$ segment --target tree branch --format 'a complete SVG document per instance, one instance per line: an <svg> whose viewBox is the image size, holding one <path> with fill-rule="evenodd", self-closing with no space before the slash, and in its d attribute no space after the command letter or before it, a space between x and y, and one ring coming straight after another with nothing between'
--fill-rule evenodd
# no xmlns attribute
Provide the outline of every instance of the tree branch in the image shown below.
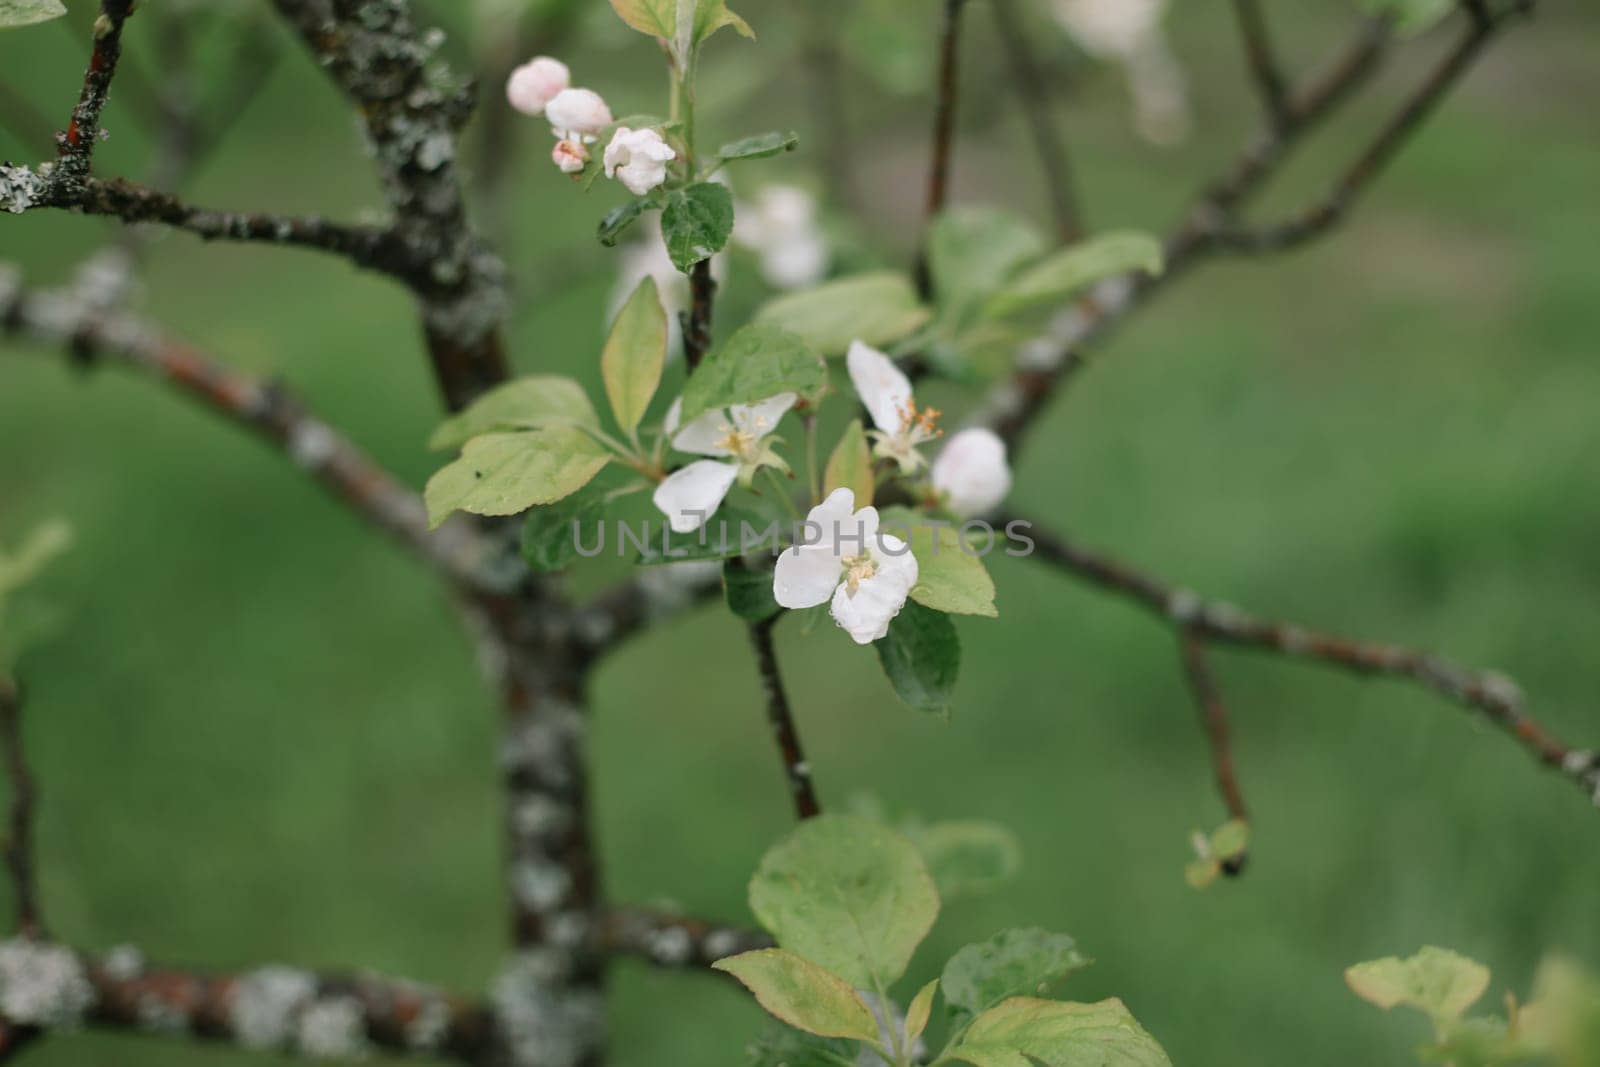
<svg viewBox="0 0 1600 1067"><path fill-rule="evenodd" d="M713 311L717 285L712 273L710 258L695 263L689 275L691 298L690 309L682 315L685 361L691 371L697 367L711 347Z"/></svg>
<svg viewBox="0 0 1600 1067"><path fill-rule="evenodd" d="M93 293L30 290L17 283L14 272L0 268L0 334L40 345L66 348L80 364L108 359L168 384L229 419L251 429L277 447L340 500L466 590L502 588L509 579L502 575L504 552L466 521L452 521L430 534L422 500L329 425L309 412L282 388L220 367L196 350L127 315L103 312Z"/></svg>
<svg viewBox="0 0 1600 1067"><path fill-rule="evenodd" d="M1190 628L1179 630L1180 651L1187 681L1199 710L1210 747L1217 784L1230 818L1247 822L1248 815L1237 779L1231 747L1228 712L1218 684L1208 662L1203 639ZM1223 871L1235 876L1243 870L1245 856L1240 854L1224 862Z"/></svg>
<svg viewBox="0 0 1600 1067"><path fill-rule="evenodd" d="M35 938L43 934L43 925L35 873L34 836L36 785L26 758L21 721L23 698L15 679L0 675L0 741L11 789L11 803L8 821L9 834L5 847L5 861L10 874L15 900L15 923L17 932L24 938Z"/></svg>
<svg viewBox="0 0 1600 1067"><path fill-rule="evenodd" d="M613 908L607 914L602 933L605 952L615 956L634 956L665 968L706 968L718 960L747 951L772 947L774 940L763 932L647 909Z"/></svg>
<svg viewBox="0 0 1600 1067"><path fill-rule="evenodd" d="M488 1008L412 981L369 975L326 975L284 966L268 966L241 973L217 973L147 965L139 951L125 946L98 958L58 944L16 938L0 944L0 972L6 979L0 1002L7 1028L0 1049L49 1032L80 1026L197 1040L312 1058L352 1059L372 1051L477 1062L490 1045L496 1023Z"/></svg>
<svg viewBox="0 0 1600 1067"><path fill-rule="evenodd" d="M101 0L100 13L94 24L91 54L79 98L66 131L60 139L57 164L53 180L69 183L83 180L89 174L94 147L100 136L99 117L105 105L121 54L121 37L126 20L132 12L133 0Z"/></svg>
<svg viewBox="0 0 1600 1067"><path fill-rule="evenodd" d="M1047 90L1047 78L1035 55L1014 0L991 0L992 11L1006 55L1008 68L1034 143L1037 158L1045 178L1058 238L1066 245L1079 240L1083 234L1076 184L1065 143L1058 133L1051 112Z"/></svg>
<svg viewBox="0 0 1600 1067"><path fill-rule="evenodd" d="M925 230L944 208L948 197L949 168L954 138L954 127L958 86L960 22L966 0L942 0L943 15L941 32L937 100L935 106L925 212ZM932 291L925 247L919 253L916 275L919 289L926 298Z"/></svg>
<svg viewBox="0 0 1600 1067"><path fill-rule="evenodd" d="M1234 0L1233 6L1251 73L1270 120L1275 124L1281 123L1286 116L1287 82L1278 65L1265 19L1257 0Z"/></svg>
<svg viewBox="0 0 1600 1067"><path fill-rule="evenodd" d="M1439 656L1394 645L1372 643L1315 631L1292 623L1261 619L1229 604L1204 600L1191 591L1179 588L1033 525L1028 532L1036 546L1032 557L1140 605L1190 637L1319 663L1358 674L1409 679L1461 706L1481 712L1489 721L1509 734L1539 762L1576 784L1600 807L1600 753L1574 749L1560 742L1526 712L1522 693L1513 681L1498 673L1472 671ZM996 520L996 528L1004 528L1007 519Z"/></svg>
<svg viewBox="0 0 1600 1067"><path fill-rule="evenodd" d="M748 628L766 698L768 718L773 731L795 806L797 818L803 820L821 814L821 808L816 795L809 764L805 757L781 675L773 643L773 630L780 615L751 624Z"/></svg>

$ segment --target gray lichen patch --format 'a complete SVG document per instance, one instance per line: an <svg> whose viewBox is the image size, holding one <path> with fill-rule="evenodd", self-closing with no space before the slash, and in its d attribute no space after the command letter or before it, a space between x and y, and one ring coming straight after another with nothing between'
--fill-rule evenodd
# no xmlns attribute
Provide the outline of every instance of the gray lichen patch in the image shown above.
<svg viewBox="0 0 1600 1067"><path fill-rule="evenodd" d="M590 1058L603 1042L604 1024L603 1001L597 989L569 985L570 960L564 952L548 949L524 951L513 958L494 984L490 995L501 1023L507 1062L515 1067L574 1067Z"/></svg>
<svg viewBox="0 0 1600 1067"><path fill-rule="evenodd" d="M366 1036L364 1008L358 999L348 996L329 996L315 1001L304 1010L299 1019L295 1045L303 1055L316 1058L359 1059L369 1054L370 1048Z"/></svg>
<svg viewBox="0 0 1600 1067"><path fill-rule="evenodd" d="M264 1050L288 1049L296 1035L299 1014L315 997L317 986L315 979L309 973L288 967L268 966L242 976L235 985L229 1005L230 1023L241 1044L249 1048Z"/></svg>
<svg viewBox="0 0 1600 1067"><path fill-rule="evenodd" d="M0 943L0 1014L13 1023L53 1028L68 1028L80 1025L96 998L79 958L69 949L19 938Z"/></svg>

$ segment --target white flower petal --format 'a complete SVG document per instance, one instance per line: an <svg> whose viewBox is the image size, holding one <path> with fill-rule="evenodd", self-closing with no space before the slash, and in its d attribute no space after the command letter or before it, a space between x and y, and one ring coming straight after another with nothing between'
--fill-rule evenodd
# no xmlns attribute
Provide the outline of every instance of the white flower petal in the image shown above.
<svg viewBox="0 0 1600 1067"><path fill-rule="evenodd" d="M826 547L808 547L800 546L784 550L778 559L774 574L773 596L782 607L794 609L808 608L827 602L841 578L841 568L838 558Z"/></svg>
<svg viewBox="0 0 1600 1067"><path fill-rule="evenodd" d="M568 88L561 91L545 105L545 114L554 129L592 137L613 121L611 112L603 98L591 90L582 88Z"/></svg>
<svg viewBox="0 0 1600 1067"><path fill-rule="evenodd" d="M913 393L909 380L885 354L859 341L854 341L847 354L847 367L853 386L877 428L885 433L896 434L903 430Z"/></svg>
<svg viewBox="0 0 1600 1067"><path fill-rule="evenodd" d="M672 530L678 533L690 532L700 528L717 509L731 488L737 476L737 466L712 460L699 460L668 476L658 487L652 497L653 502L667 517Z"/></svg>
<svg viewBox="0 0 1600 1067"><path fill-rule="evenodd" d="M885 636L891 622L904 605L910 587L904 584L898 570L894 579L881 564L878 574L861 581L853 596L846 585L841 584L832 597L831 615L857 644L868 644Z"/></svg>
<svg viewBox="0 0 1600 1067"><path fill-rule="evenodd" d="M942 494L951 512L962 519L986 514L1001 503L1010 490L1012 483L1005 442L996 434L985 428L972 428L960 432L951 437L932 465L931 477L934 488Z"/></svg>
<svg viewBox="0 0 1600 1067"><path fill-rule="evenodd" d="M879 548L872 553L878 569L872 580L902 590L902 597L907 596L916 585L920 575L919 563L906 542L891 534L882 534L879 540Z"/></svg>
<svg viewBox="0 0 1600 1067"><path fill-rule="evenodd" d="M842 487L835 490L823 501L808 512L802 534L809 543L821 545L838 556L835 531L853 529L854 495L852 490Z"/></svg>
<svg viewBox="0 0 1600 1067"><path fill-rule="evenodd" d="M716 457L728 457L733 455L732 451L717 443L726 439L734 426L724 411L717 409L705 413L675 432L672 439L673 447L681 451Z"/></svg>
<svg viewBox="0 0 1600 1067"><path fill-rule="evenodd" d="M798 398L794 392L786 392L750 405L732 405L728 411L735 427L758 438L766 437L772 433L781 419L797 402Z"/></svg>
<svg viewBox="0 0 1600 1067"><path fill-rule="evenodd" d="M681 423L682 399L681 395L672 402L665 416L663 426L663 434L669 438L675 435Z"/></svg>

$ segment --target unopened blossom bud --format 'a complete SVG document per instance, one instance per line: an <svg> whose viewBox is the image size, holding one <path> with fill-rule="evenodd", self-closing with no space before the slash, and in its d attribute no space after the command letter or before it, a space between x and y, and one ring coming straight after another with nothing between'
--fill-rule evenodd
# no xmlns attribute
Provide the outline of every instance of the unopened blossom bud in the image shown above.
<svg viewBox="0 0 1600 1067"><path fill-rule="evenodd" d="M591 90L580 88L569 88L563 90L547 103L544 113L558 134L567 138L592 140L597 133L613 121L612 113L602 97Z"/></svg>
<svg viewBox="0 0 1600 1067"><path fill-rule="evenodd" d="M676 158L676 154L657 130L648 128L634 130L624 126L619 127L605 150L603 159L606 176L618 179L635 195L643 195L663 183L666 178L666 164Z"/></svg>
<svg viewBox="0 0 1600 1067"><path fill-rule="evenodd" d="M507 97L512 107L522 113L534 116L542 114L553 99L570 86L570 71L564 63L547 56L540 56L515 69L509 77L506 88Z"/></svg>
<svg viewBox="0 0 1600 1067"><path fill-rule="evenodd" d="M589 159L589 151L580 141L564 139L557 142L552 152L552 160L564 174L577 174L584 169Z"/></svg>

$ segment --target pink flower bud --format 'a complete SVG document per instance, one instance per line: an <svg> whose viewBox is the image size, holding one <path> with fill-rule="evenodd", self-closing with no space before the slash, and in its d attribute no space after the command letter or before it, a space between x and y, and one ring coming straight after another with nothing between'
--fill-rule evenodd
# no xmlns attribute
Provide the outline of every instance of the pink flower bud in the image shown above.
<svg viewBox="0 0 1600 1067"><path fill-rule="evenodd" d="M552 160L564 174L577 174L583 170L589 158L589 151L580 141L564 139L557 142L552 152Z"/></svg>
<svg viewBox="0 0 1600 1067"><path fill-rule="evenodd" d="M581 88L563 90L547 103L544 113L559 136L591 138L613 121L612 113L602 97L590 90Z"/></svg>
<svg viewBox="0 0 1600 1067"><path fill-rule="evenodd" d="M540 56L515 69L508 80L506 88L507 97L513 108L525 114L536 116L542 114L549 102L570 85L570 72L565 64L550 57Z"/></svg>

